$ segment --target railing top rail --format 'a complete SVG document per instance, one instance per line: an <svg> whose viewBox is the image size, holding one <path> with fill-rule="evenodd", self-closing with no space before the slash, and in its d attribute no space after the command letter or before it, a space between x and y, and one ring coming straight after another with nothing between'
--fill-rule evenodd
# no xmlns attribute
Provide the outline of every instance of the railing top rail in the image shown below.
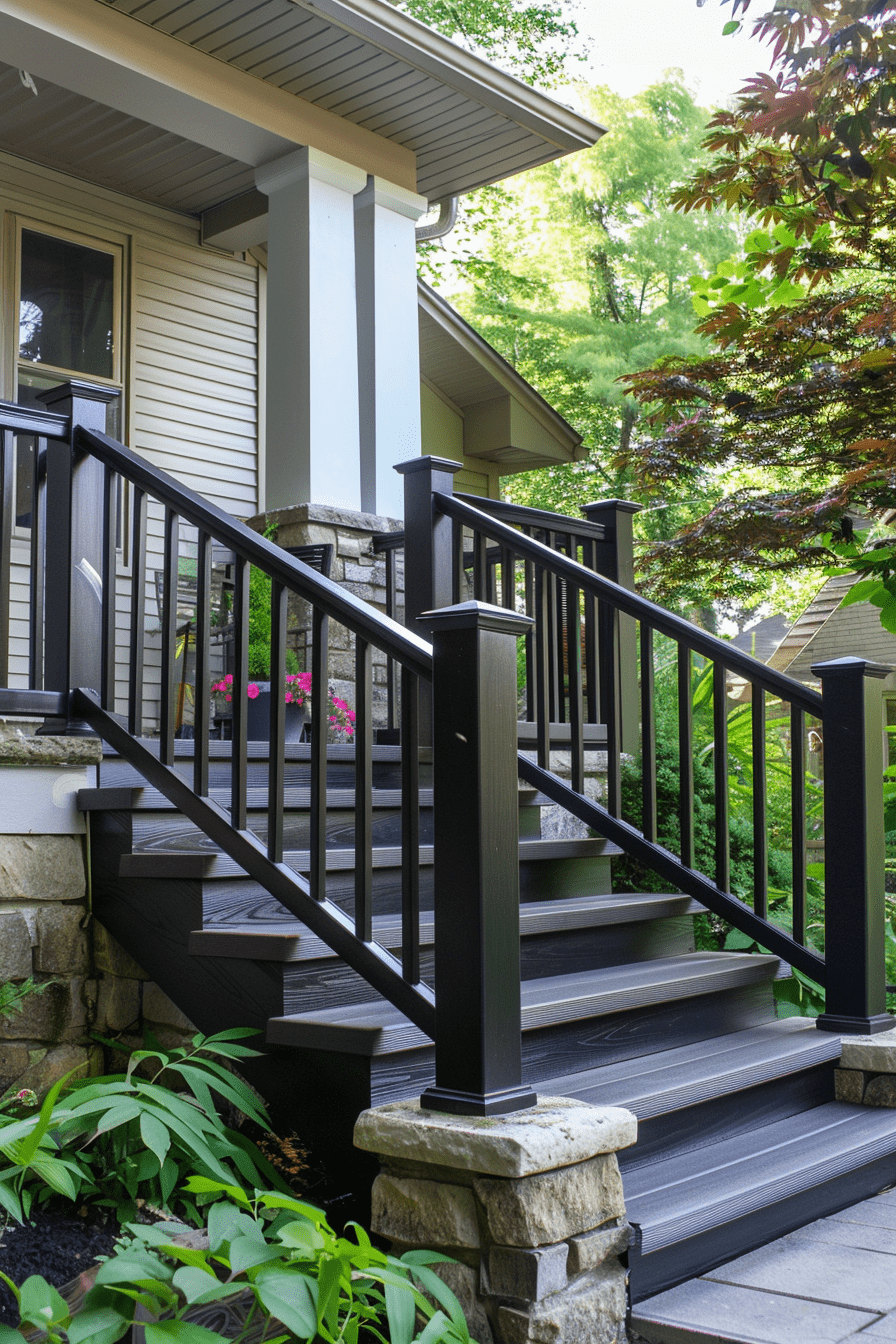
<svg viewBox="0 0 896 1344"><path fill-rule="evenodd" d="M182 518L233 549L237 554L321 609L326 614L426 679L432 676L432 654L431 645L393 620L378 612L328 578L324 577L274 544L105 434L78 427L74 435L74 448L89 453L173 509Z"/></svg>
<svg viewBox="0 0 896 1344"><path fill-rule="evenodd" d="M598 541L607 541L607 528L602 524L583 519L576 519L549 511L519 505L509 502L456 492L454 496L487 514L506 521L512 525L539 527L552 531Z"/></svg>
<svg viewBox="0 0 896 1344"><path fill-rule="evenodd" d="M375 534L372 538L372 548L375 553L380 553L403 548L405 544L405 530L400 530L387 533Z"/></svg>
<svg viewBox="0 0 896 1344"><path fill-rule="evenodd" d="M0 430L10 430L16 433L32 434L39 437L67 440L70 433L70 422L68 417L55 414L42 410L0 401Z"/></svg>
<svg viewBox="0 0 896 1344"><path fill-rule="evenodd" d="M596 597L608 601L620 611L648 624L656 631L715 661L771 694L804 710L813 717L822 718L823 700L821 695L686 620L667 611L642 596L623 587L493 518L458 497L438 492L434 494L435 507L442 513L510 545L519 556L530 559Z"/></svg>

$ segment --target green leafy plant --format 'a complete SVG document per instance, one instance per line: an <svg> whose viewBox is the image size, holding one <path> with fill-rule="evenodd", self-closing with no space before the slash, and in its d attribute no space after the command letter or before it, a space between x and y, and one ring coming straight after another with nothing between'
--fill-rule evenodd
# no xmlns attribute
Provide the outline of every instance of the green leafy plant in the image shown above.
<svg viewBox="0 0 896 1344"><path fill-rule="evenodd" d="M101 1267L78 1315L41 1276L31 1276L19 1289L4 1275L18 1302L22 1326L36 1326L46 1333L47 1344L114 1344L132 1325L138 1303L156 1319L145 1327L147 1344L211 1344L222 1336L188 1320L191 1308L243 1295L247 1308L238 1342L265 1321L265 1338L276 1344L292 1339L338 1344L357 1344L361 1338L391 1344L472 1344L459 1303L431 1267L449 1258L431 1252L411 1250L399 1259L376 1249L363 1229L351 1223L349 1236L337 1236L319 1209L292 1197L258 1190L251 1197L239 1188L195 1176L186 1183L191 1194L216 1198L208 1213L208 1248L200 1249L175 1242L178 1225L128 1225L128 1237ZM21 1344L21 1336L8 1327L0 1327L0 1344ZM284 1326L283 1333L272 1332L272 1321Z"/></svg>
<svg viewBox="0 0 896 1344"><path fill-rule="evenodd" d="M208 1037L196 1034L189 1046L166 1051L149 1035L146 1047L131 1052L126 1073L72 1081L69 1074L50 1090L37 1115L19 1121L0 1116L0 1150L10 1165L0 1171L0 1207L20 1222L28 1216L34 1198L43 1199L56 1192L73 1200L86 1196L100 1206L112 1207L121 1222L135 1217L138 1197L165 1208L186 1177L195 1173L233 1185L243 1179L249 1187L267 1184L285 1188L271 1165L248 1138L224 1125L215 1107L213 1092L265 1129L268 1118L254 1094L220 1062L236 1061L258 1053L240 1042L253 1031L240 1029ZM154 1062L158 1066L150 1078L140 1077L136 1069ZM176 1093L162 1081L164 1074L187 1088ZM199 1211L191 1201L181 1202L185 1211L198 1222Z"/></svg>

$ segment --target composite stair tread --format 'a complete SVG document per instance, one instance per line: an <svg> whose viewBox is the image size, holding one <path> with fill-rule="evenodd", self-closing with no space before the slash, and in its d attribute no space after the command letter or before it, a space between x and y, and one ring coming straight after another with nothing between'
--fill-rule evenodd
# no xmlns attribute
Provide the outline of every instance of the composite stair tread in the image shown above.
<svg viewBox="0 0 896 1344"><path fill-rule="evenodd" d="M815 1187L883 1157L896 1154L896 1114L892 1111L834 1101L726 1140L690 1152L684 1162L679 1156L627 1171L623 1176L627 1218L641 1229L641 1254L647 1255Z"/></svg>
<svg viewBox="0 0 896 1344"><path fill-rule="evenodd" d="M246 876L245 870L234 860L222 852L197 829L195 834L202 837L197 844L191 831L178 838L183 842L173 846L170 837L140 845L121 859L121 876L180 877L189 878ZM519 860L533 862L561 859L610 857L620 852L612 842L598 838L575 840L524 840L519 842ZM354 847L326 850L326 871L343 871L353 869L355 864ZM400 846L385 846L372 849L373 868L401 866L402 852ZM285 852L284 862L299 872L310 871L310 853L306 850ZM419 860L422 865L432 864L433 850L432 845L420 845Z"/></svg>
<svg viewBox="0 0 896 1344"><path fill-rule="evenodd" d="M618 923L649 920L689 913L692 907L701 909L686 896L649 893L630 897L594 896L526 903L520 908L520 932L523 937L552 932L574 931ZM296 918L227 923L221 916L191 934L189 951L202 955L293 961L335 957L326 944L312 933ZM373 940L388 948L401 947L402 925L400 915L373 916ZM420 919L419 933L421 945L431 945L433 940L433 916L424 914Z"/></svg>
<svg viewBox="0 0 896 1344"><path fill-rule="evenodd" d="M750 954L702 952L568 975L549 977L522 982L522 1030L530 1030L758 983L772 978L779 963L776 957ZM428 1038L392 1005L382 1000L317 1012L271 1018L268 1029L268 1041L280 1044L292 1043L364 1054L377 1055L428 1044Z"/></svg>
<svg viewBox="0 0 896 1344"><path fill-rule="evenodd" d="M538 1086L546 1094L573 1097L597 1106L612 1105L631 1109L641 1121L803 1070L838 1060L840 1053L839 1036L818 1031L812 1019L790 1018L673 1049L546 1080Z"/></svg>

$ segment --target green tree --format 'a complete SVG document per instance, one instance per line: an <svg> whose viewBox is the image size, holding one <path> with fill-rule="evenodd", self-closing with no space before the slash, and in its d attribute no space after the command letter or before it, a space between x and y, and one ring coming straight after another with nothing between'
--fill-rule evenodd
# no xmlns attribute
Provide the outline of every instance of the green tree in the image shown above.
<svg viewBox="0 0 896 1344"><path fill-rule="evenodd" d="M742 255L694 284L700 333L713 344L704 358L670 357L629 379L651 432L630 443L618 464L635 472L641 491L709 493L713 504L671 541L655 545L650 556L654 590L665 599L695 580L709 594L738 593L748 601L772 574L793 574L840 559L870 577L861 594L879 602L886 623L896 629L896 553L892 544L863 549L853 537L853 519L896 507L896 233L896 6L879 0L805 0L761 14L753 23L756 35L772 42L777 59L774 76L757 76L746 84L733 111L715 115L706 145L714 155L708 167L674 196L685 214L731 212L752 224ZM750 0L730 0L736 14L727 27L741 24Z"/></svg>
<svg viewBox="0 0 896 1344"><path fill-rule="evenodd" d="M697 268L710 270L739 246L736 230L722 218L677 214L667 203L671 192L685 183L698 160L708 114L700 108L676 72L632 99L604 89L579 91L587 113L608 130L593 150L532 171L502 188L500 214L454 250L452 266L439 280L477 328L583 435L589 458L581 462L512 477L508 490L519 502L576 514L581 503L597 496L627 494L628 472L613 468L613 454L631 437L637 420L637 404L624 396L618 377L664 354L693 355L708 348L703 337L695 335L688 278ZM641 516L648 535L668 535L695 507L685 498Z"/></svg>
<svg viewBox="0 0 896 1344"><path fill-rule="evenodd" d="M575 22L566 12L571 6L558 3L532 4L521 0L392 0L398 7L442 34L458 41L528 83L549 86L568 80L573 75L568 62L584 59L586 52Z"/></svg>

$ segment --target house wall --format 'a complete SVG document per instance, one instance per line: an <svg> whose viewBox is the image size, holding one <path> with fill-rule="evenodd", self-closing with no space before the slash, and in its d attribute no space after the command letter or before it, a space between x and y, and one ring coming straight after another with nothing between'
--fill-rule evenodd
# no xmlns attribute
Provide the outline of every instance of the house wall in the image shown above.
<svg viewBox="0 0 896 1344"><path fill-rule="evenodd" d="M6 155L0 155L0 267L6 296L0 320L3 356L0 372L0 397L14 400L17 315L13 311L15 217L85 235L118 243L124 248L123 347L123 439L139 453L237 516L252 516L259 508L259 313L262 290L256 261L199 245L199 220L147 205ZM13 541L11 685L25 685L27 676L27 533ZM150 559L147 593L148 628L157 625L153 573L161 564L161 510L151 511L149 548L159 564ZM120 557L119 605L124 615L130 606L126 545ZM126 628L119 632L119 694L124 694ZM148 669L158 660L157 639L150 635L147 651Z"/></svg>

